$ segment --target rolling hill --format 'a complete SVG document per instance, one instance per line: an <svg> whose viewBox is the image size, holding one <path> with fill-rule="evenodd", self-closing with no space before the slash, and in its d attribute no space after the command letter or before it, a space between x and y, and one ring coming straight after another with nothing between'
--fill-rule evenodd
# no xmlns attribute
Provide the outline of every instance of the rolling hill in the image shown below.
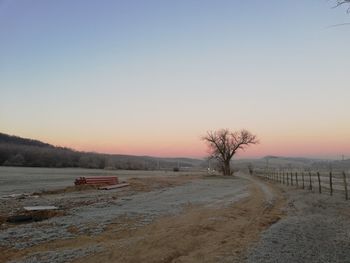
<svg viewBox="0 0 350 263"><path fill-rule="evenodd" d="M139 156L112 154L104 154L89 152L82 152L67 148L56 146L36 140L0 133L0 166L15 166L38 167L76 167L89 168L112 169L140 169L144 170L155 169L173 169L174 167L191 168L199 167L203 164L203 160L188 158L162 158L147 156Z"/></svg>

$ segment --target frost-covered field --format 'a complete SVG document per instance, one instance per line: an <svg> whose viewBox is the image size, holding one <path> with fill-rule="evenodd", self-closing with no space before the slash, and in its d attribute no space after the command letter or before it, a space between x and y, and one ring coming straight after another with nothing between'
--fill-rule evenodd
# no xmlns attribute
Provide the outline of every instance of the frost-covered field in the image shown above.
<svg viewBox="0 0 350 263"><path fill-rule="evenodd" d="M125 180L132 177L143 177L154 176L186 174L188 172L179 172L175 173L171 171L138 171L116 170L89 169L75 168L37 168L15 167L0 167L0 197L4 195L26 193L56 189L73 185L75 178L82 176L118 176L120 180ZM191 174L195 174L195 172L191 172Z"/></svg>

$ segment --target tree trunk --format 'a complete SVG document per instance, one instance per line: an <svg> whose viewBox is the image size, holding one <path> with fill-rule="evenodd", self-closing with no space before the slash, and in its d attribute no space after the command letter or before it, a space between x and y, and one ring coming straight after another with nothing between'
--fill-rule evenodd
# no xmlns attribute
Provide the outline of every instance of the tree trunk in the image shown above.
<svg viewBox="0 0 350 263"><path fill-rule="evenodd" d="M224 175L231 175L230 162L231 161L225 161L223 165L224 165L223 170Z"/></svg>

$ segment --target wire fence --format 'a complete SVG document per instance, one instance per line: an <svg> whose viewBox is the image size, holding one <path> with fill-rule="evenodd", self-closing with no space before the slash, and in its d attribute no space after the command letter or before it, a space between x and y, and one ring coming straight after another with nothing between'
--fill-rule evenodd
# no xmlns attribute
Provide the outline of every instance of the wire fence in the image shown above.
<svg viewBox="0 0 350 263"><path fill-rule="evenodd" d="M350 199L349 198L348 193L349 184L348 186L348 174L344 171L279 171L281 170L274 171L270 171L267 170L263 171L255 171L254 174L259 177L285 185L289 186L308 190L320 193L326 193L330 195L339 194L343 195L346 200Z"/></svg>

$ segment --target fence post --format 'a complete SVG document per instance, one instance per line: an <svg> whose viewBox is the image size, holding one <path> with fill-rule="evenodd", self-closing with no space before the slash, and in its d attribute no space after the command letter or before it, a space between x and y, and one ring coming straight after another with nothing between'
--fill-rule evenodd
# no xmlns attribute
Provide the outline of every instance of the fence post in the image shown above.
<svg viewBox="0 0 350 263"><path fill-rule="evenodd" d="M295 175L296 179L296 185L298 188L298 173L296 171Z"/></svg>
<svg viewBox="0 0 350 263"><path fill-rule="evenodd" d="M345 193L345 199L348 200L348 195L347 184L346 175L344 171L343 171L342 175L343 174L344 187Z"/></svg>
<svg viewBox="0 0 350 263"><path fill-rule="evenodd" d="M310 170L309 175L309 190L313 191L312 190L312 177L311 179L312 175Z"/></svg>
<svg viewBox="0 0 350 263"><path fill-rule="evenodd" d="M329 176L330 190L330 195L332 196L333 195L333 191L332 176L332 171L330 171Z"/></svg>
<svg viewBox="0 0 350 263"><path fill-rule="evenodd" d="M282 184L285 184L285 174L283 170L282 177Z"/></svg>
<svg viewBox="0 0 350 263"><path fill-rule="evenodd" d="M282 184L282 172L279 172L280 180L280 184Z"/></svg>
<svg viewBox="0 0 350 263"><path fill-rule="evenodd" d="M319 187L319 192L321 195L321 187L320 174L321 173L317 172L318 181Z"/></svg>
<svg viewBox="0 0 350 263"><path fill-rule="evenodd" d="M305 189L304 178L304 172L302 172L302 189Z"/></svg>
<svg viewBox="0 0 350 263"><path fill-rule="evenodd" d="M293 173L292 172L290 173L291 179L291 184L293 187Z"/></svg>
<svg viewBox="0 0 350 263"><path fill-rule="evenodd" d="M289 186L289 176L288 172L286 173L287 177L287 186Z"/></svg>

